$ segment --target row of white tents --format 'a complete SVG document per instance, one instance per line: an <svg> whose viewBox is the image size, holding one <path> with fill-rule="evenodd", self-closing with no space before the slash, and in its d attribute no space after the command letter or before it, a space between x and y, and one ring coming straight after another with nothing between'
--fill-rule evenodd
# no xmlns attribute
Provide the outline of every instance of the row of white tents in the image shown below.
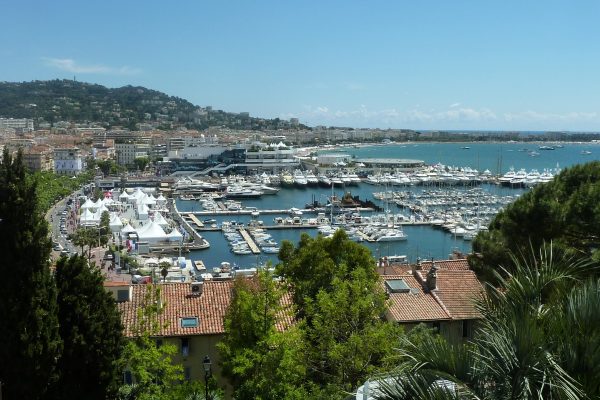
<svg viewBox="0 0 600 400"><path fill-rule="evenodd" d="M155 197L151 194L146 194L138 187L131 195L124 191L119 194L118 190L113 191L113 198L107 197L99 199L95 202L88 198L81 206L80 225L85 226L95 226L99 225L101 217L104 212L109 212L110 217L109 226L112 233L120 233L126 237L128 233L135 232L140 240L151 243L162 242L182 242L183 236L176 227L166 234L165 228L169 228L169 223L164 217L158 209L166 206L167 200L161 195ZM125 205L130 203L136 210L137 219L141 220L141 226L135 229L128 221L125 225L116 211L110 211L107 206ZM118 202L113 199L118 193ZM117 209L114 207L110 207L112 210Z"/></svg>

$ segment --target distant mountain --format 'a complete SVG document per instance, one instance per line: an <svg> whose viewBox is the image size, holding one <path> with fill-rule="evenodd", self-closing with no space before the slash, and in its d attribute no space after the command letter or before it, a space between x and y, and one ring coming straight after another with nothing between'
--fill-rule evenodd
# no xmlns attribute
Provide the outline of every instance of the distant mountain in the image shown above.
<svg viewBox="0 0 600 400"><path fill-rule="evenodd" d="M162 129L170 129L177 126L185 126L189 128L202 129L212 126L223 126L233 129L266 129L291 128L290 122L277 119L263 119L250 117L247 113L233 113L196 106L186 100L154 90L142 87L126 86L118 88L108 88L101 85L67 80L50 80L52 81L12 82L0 82L0 117L11 118L33 118L36 124L63 121L80 123L93 122L106 127L121 126L134 130L138 129L140 124L149 124Z"/></svg>

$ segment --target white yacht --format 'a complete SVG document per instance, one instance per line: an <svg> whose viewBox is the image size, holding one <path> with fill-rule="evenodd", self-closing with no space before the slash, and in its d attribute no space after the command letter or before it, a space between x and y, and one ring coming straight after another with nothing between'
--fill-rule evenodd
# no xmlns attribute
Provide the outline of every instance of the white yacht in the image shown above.
<svg viewBox="0 0 600 400"><path fill-rule="evenodd" d="M306 187L308 183L306 178L302 172L302 171L298 170L298 169L294 171L293 180L294 180L294 184L299 187L304 188Z"/></svg>
<svg viewBox="0 0 600 400"><path fill-rule="evenodd" d="M305 175L305 179L306 179L308 185L313 186L315 186L319 184L319 181L312 171L307 171Z"/></svg>
<svg viewBox="0 0 600 400"><path fill-rule="evenodd" d="M322 186L327 187L331 187L332 182L331 181L326 175L320 175L318 178L319 184Z"/></svg>
<svg viewBox="0 0 600 400"><path fill-rule="evenodd" d="M376 238L377 243L378 242L393 241L400 241L405 240L407 239L407 235L400 229L393 228L391 229L387 229L383 230L383 233Z"/></svg>

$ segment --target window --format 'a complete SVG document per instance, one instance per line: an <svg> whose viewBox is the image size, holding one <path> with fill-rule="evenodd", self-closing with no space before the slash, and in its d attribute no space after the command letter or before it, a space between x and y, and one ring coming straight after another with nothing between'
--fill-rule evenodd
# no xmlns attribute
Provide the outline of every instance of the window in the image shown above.
<svg viewBox="0 0 600 400"><path fill-rule="evenodd" d="M156 342L156 347L159 348L163 345L163 340L161 339L157 339Z"/></svg>
<svg viewBox="0 0 600 400"><path fill-rule="evenodd" d="M127 370L125 372L124 370L123 377L124 383L128 385L132 385L133 383L133 381L131 371Z"/></svg>
<svg viewBox="0 0 600 400"><path fill-rule="evenodd" d="M185 317L181 318L181 327L184 328L190 328L197 327L198 325L198 317Z"/></svg>
<svg viewBox="0 0 600 400"><path fill-rule="evenodd" d="M129 300L129 289L124 289L126 290L118 290L117 293L117 302L124 302Z"/></svg>
<svg viewBox="0 0 600 400"><path fill-rule="evenodd" d="M440 331L440 322L436 321L437 322L432 322L432 327L435 331L437 333L441 332Z"/></svg>
<svg viewBox="0 0 600 400"><path fill-rule="evenodd" d="M190 381L191 379L191 367L187 366L188 367L184 367L184 380L186 381Z"/></svg>
<svg viewBox="0 0 600 400"><path fill-rule="evenodd" d="M471 335L471 321L469 320L463 320L462 323L462 337L465 338L469 338Z"/></svg>
<svg viewBox="0 0 600 400"><path fill-rule="evenodd" d="M189 338L182 338L181 341L181 348L182 356L186 357L189 355L190 351L190 342Z"/></svg>

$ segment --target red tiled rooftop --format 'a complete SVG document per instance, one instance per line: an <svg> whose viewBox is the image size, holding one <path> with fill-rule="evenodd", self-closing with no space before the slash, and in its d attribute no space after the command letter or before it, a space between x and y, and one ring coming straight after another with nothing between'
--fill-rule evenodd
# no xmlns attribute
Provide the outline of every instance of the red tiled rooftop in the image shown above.
<svg viewBox="0 0 600 400"><path fill-rule="evenodd" d="M159 336L179 336L224 334L224 318L231 300L231 294L234 281L204 281L201 295L192 293L190 283L168 283L160 285L163 308L163 312L160 318L160 326L164 326L160 331ZM121 314L126 336L133 336L132 329L137 319L138 310L142 304L148 285L132 285L132 300L118 303ZM293 314L287 309L291 303L291 296L285 294L282 300L284 308L279 314L277 329L282 330L293 324ZM181 327L181 319L188 317L198 317L198 327Z"/></svg>
<svg viewBox="0 0 600 400"><path fill-rule="evenodd" d="M469 263L468 265L467 259L457 259L453 260L435 260L434 262L437 267L441 270L451 270L455 271L459 270L462 271L466 270L470 270ZM432 267L432 261L423 260L421 263L421 270L427 271Z"/></svg>
<svg viewBox="0 0 600 400"><path fill-rule="evenodd" d="M483 296L484 291L474 272L469 270L438 270L437 275L437 287L436 294L447 309L453 319L468 319L481 318L481 315L475 307L474 302Z"/></svg>
<svg viewBox="0 0 600 400"><path fill-rule="evenodd" d="M422 286L412 274L408 273L399 275L385 275L383 283L385 289L385 280L403 279L406 284L412 289L409 293L389 293L389 307L388 314L394 322L413 322L426 321L447 320L451 318L444 310L434 297L424 291Z"/></svg>

